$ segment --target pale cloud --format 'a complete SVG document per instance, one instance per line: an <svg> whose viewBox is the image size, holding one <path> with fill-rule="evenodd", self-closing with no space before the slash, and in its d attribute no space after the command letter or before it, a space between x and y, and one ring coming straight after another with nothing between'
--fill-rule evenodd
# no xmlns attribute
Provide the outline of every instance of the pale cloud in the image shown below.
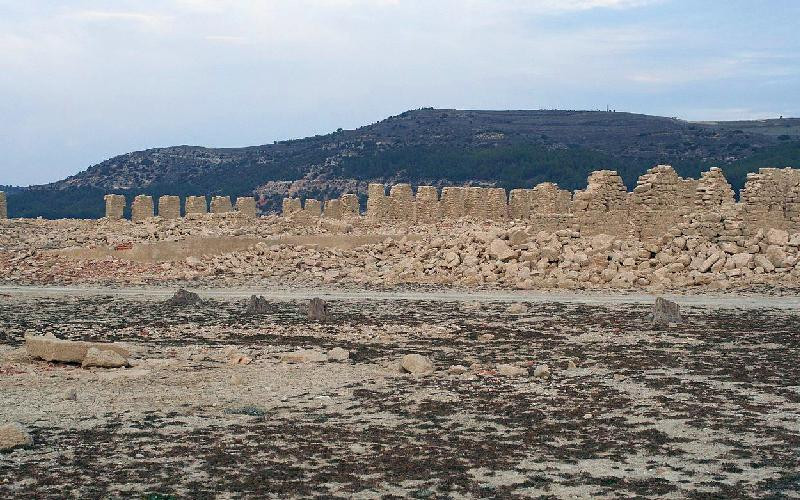
<svg viewBox="0 0 800 500"><path fill-rule="evenodd" d="M0 184L38 182L61 178L115 154L143 148L176 144L240 146L355 127L419 106L474 108L599 108L610 102L615 109L694 118L760 116L766 111L787 116L799 110L800 48L790 13L764 20L769 7L752 8L749 17L771 27L766 31L717 3L696 4L671 0L259 0L72 0L68 2L0 0L0 148Z"/></svg>
<svg viewBox="0 0 800 500"><path fill-rule="evenodd" d="M69 16L79 20L102 22L128 22L141 24L149 26L158 26L168 21L169 17L162 14L137 12L85 10L83 11L77 11Z"/></svg>

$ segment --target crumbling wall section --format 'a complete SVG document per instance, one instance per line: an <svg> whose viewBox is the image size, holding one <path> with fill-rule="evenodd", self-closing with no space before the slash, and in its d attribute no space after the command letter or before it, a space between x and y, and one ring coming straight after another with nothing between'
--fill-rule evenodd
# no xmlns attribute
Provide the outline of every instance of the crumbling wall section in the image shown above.
<svg viewBox="0 0 800 500"><path fill-rule="evenodd" d="M450 186L442 188L441 205L442 216L447 219L451 219L453 220L465 217L466 213L466 189L462 187Z"/></svg>
<svg viewBox="0 0 800 500"><path fill-rule="evenodd" d="M762 168L756 173L748 173L745 185L740 194L740 205L744 222L754 228L764 228L771 227L789 230L797 227L797 203L796 194L800 188L800 170L788 168L781 169L775 168Z"/></svg>
<svg viewBox="0 0 800 500"><path fill-rule="evenodd" d="M105 218L113 220L121 220L124 216L124 211L126 204L126 200L125 196L116 194L108 194L104 196L105 206ZM0 213L2 211L2 207L0 207Z"/></svg>
<svg viewBox="0 0 800 500"><path fill-rule="evenodd" d="M301 211L302 207L301 200L298 198L284 198L282 202L282 216L290 216Z"/></svg>
<svg viewBox="0 0 800 500"><path fill-rule="evenodd" d="M342 219L342 205L340 199L333 199L325 201L323 208L323 213L325 218L338 219Z"/></svg>
<svg viewBox="0 0 800 500"><path fill-rule="evenodd" d="M554 183L545 182L539 184L529 191L530 205L530 210L531 216L546 214L566 214L571 212L572 195L569 191L561 189Z"/></svg>
<svg viewBox="0 0 800 500"><path fill-rule="evenodd" d="M508 200L506 190L503 188L486 188L485 191L486 197L484 218L487 220L496 220L500 221L508 219Z"/></svg>
<svg viewBox="0 0 800 500"><path fill-rule="evenodd" d="M526 220L530 218L531 214L531 189L512 189L509 194L509 204L508 209L510 218L518 220Z"/></svg>
<svg viewBox="0 0 800 500"><path fill-rule="evenodd" d="M167 195L159 196L158 207L158 215L165 219L177 219L181 217L180 204L180 198L177 196Z"/></svg>
<svg viewBox="0 0 800 500"><path fill-rule="evenodd" d="M208 207L207 200L206 196L188 196L185 201L185 212L187 216L192 215L200 215L208 213Z"/></svg>
<svg viewBox="0 0 800 500"><path fill-rule="evenodd" d="M233 211L233 207L229 196L214 196L211 201L210 210L212 214L219 214L228 213Z"/></svg>
<svg viewBox="0 0 800 500"><path fill-rule="evenodd" d="M250 218L256 218L257 214L257 209L256 202L255 198L251 197L238 197L236 200L235 210L241 217Z"/></svg>
<svg viewBox="0 0 800 500"><path fill-rule="evenodd" d="M694 199L698 184L696 180L680 178L672 167L667 165L659 165L650 169L637 180L637 184L630 196L629 215L634 227L635 236L644 241L649 241L662 235L682 222L686 215L695 209Z"/></svg>
<svg viewBox="0 0 800 500"><path fill-rule="evenodd" d="M349 193L341 196L342 217L346 219L351 219L360 217L360 210L359 199L355 194Z"/></svg>
<svg viewBox="0 0 800 500"><path fill-rule="evenodd" d="M317 218L321 216L322 212L322 204L319 200L311 198L304 199L302 214L310 218Z"/></svg>
<svg viewBox="0 0 800 500"><path fill-rule="evenodd" d="M154 217L154 206L153 197L146 195L137 195L133 201L131 211L131 220L134 222L139 222Z"/></svg>
<svg viewBox="0 0 800 500"><path fill-rule="evenodd" d="M437 189L433 186L418 186L415 199L415 208L417 221L423 223L433 223L438 222L441 218L441 208Z"/></svg>
<svg viewBox="0 0 800 500"><path fill-rule="evenodd" d="M389 217L390 209L390 200L386 195L385 184L373 183L368 184L367 217L375 221L381 221L385 220Z"/></svg>
<svg viewBox="0 0 800 500"><path fill-rule="evenodd" d="M734 192L731 186L726 179L722 169L713 166L710 170L702 173L695 192L694 200L695 208L712 212L731 209L734 205Z"/></svg>
<svg viewBox="0 0 800 500"><path fill-rule="evenodd" d="M405 222L414 220L414 196L410 184L404 183L394 184L390 189L390 209L389 218L396 221L403 221Z"/></svg>

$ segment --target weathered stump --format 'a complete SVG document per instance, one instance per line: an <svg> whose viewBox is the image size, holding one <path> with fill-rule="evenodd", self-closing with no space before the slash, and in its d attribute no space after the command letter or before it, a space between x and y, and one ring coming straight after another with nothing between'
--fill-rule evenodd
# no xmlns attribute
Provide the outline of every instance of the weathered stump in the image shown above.
<svg viewBox="0 0 800 500"><path fill-rule="evenodd" d="M246 314L251 315L255 315L264 314L268 312L268 304L266 299L262 296L252 295L249 300L248 305L246 310Z"/></svg>
<svg viewBox="0 0 800 500"><path fill-rule="evenodd" d="M680 311L679 305L675 302L667 300L661 297L657 297L652 311L653 317L653 324L661 326L666 326L672 323L680 323L683 321Z"/></svg>
<svg viewBox="0 0 800 500"><path fill-rule="evenodd" d="M308 306L308 319L315 321L326 321L328 318L328 314L327 303L323 300L319 298L314 298L309 301Z"/></svg>
<svg viewBox="0 0 800 500"><path fill-rule="evenodd" d="M180 288L171 298L166 301L166 305L177 306L184 306L193 305L199 302L200 298L198 294L193 292L188 291L184 289Z"/></svg>

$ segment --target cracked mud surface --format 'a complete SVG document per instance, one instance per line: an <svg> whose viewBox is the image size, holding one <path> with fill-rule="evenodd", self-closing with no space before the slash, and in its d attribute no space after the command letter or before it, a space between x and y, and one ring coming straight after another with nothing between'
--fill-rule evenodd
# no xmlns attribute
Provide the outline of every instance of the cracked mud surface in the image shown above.
<svg viewBox="0 0 800 500"><path fill-rule="evenodd" d="M536 303L523 315L507 314L508 303L354 299L330 301L333 319L323 324L307 322L300 301L270 301L267 315L245 316L243 299L214 298L188 309L171 308L157 301L115 296L8 296L0 298L0 421L19 420L33 433L34 446L0 455L0 496L17 498L142 496L154 493L194 498L233 497L552 497L623 496L800 498L800 315L793 309L739 309L695 306L682 308L687 323L659 330L650 325L647 304ZM127 342L136 353L130 369L94 370L30 360L20 348L29 329L69 339ZM300 348L328 349L339 346L352 352L349 363L284 364L278 354ZM437 371L422 378L400 373L396 362L406 353L420 353L433 359ZM528 366L529 377L500 377L494 369L497 362ZM251 365L227 365L222 354L232 346L253 358ZM548 364L550 378L534 378L533 366ZM472 367L465 375L448 374L451 365ZM77 401L63 397L69 388L77 390Z"/></svg>

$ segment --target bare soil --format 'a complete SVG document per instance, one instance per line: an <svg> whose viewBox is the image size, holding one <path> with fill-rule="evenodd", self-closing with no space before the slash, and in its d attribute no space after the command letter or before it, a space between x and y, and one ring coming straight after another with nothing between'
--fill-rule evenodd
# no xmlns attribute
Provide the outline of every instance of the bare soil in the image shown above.
<svg viewBox="0 0 800 500"><path fill-rule="evenodd" d="M793 298L746 298L739 302L710 298L680 298L686 323L660 329L651 326L647 297L633 296L456 295L329 292L330 322L309 323L303 307L309 291L262 291L269 301L266 315L245 316L246 292L201 291L202 304L187 309L162 303L175 289L62 291L18 288L0 289L0 421L19 421L31 431L35 445L0 455L0 496L7 498L189 497L194 498L263 497L431 498L614 497L651 496L691 498L800 497L800 316ZM25 331L49 332L66 339L127 342L136 353L130 368L102 370L30 360L22 348ZM348 363L285 364L279 354L306 347L326 350L336 346L351 351ZM398 371L398 359L411 352L431 357L437 371L418 378ZM528 376L509 378L496 373L498 362L528 367ZM225 357L232 349L254 358L248 365L229 365ZM511 300L528 302L528 313L515 315L505 312ZM534 378L534 366L548 364L551 376ZM471 367L464 375L449 374L452 364Z"/></svg>

